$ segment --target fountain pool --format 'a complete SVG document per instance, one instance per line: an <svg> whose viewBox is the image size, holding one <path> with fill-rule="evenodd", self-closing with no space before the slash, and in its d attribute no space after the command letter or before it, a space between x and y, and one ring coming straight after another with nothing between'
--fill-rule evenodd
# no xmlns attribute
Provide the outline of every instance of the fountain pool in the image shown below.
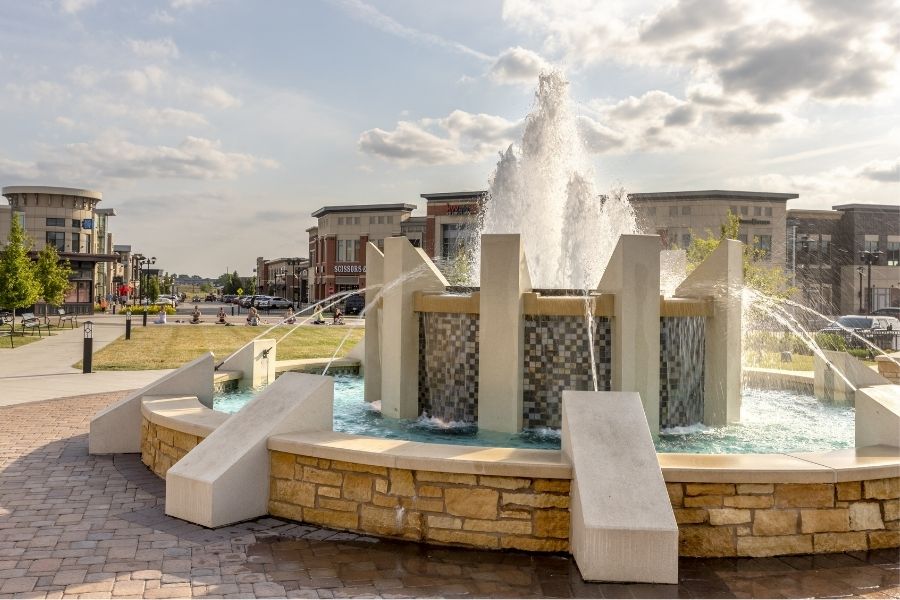
<svg viewBox="0 0 900 600"><path fill-rule="evenodd" d="M831 405L820 402L811 395L789 391L748 388L742 392L741 423L717 428L700 425L663 429L655 445L658 452L721 454L821 451L854 447L854 411L852 407ZM374 405L364 402L364 378L358 376L340 375L335 377L334 398L334 430L346 433L412 441L477 446L560 449L560 431L552 428L527 429L517 435L480 430L474 424L447 422L422 416L413 420L384 418ZM216 410L227 413L238 412L259 390L247 390L217 394L213 405Z"/></svg>

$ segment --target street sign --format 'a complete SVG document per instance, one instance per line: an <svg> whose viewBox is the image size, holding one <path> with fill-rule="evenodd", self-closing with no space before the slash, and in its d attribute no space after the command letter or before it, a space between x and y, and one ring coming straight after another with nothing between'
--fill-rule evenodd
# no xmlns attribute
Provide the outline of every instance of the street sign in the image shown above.
<svg viewBox="0 0 900 600"><path fill-rule="evenodd" d="M236 291L238 295L243 295L244 291L242 288L238 288Z"/></svg>

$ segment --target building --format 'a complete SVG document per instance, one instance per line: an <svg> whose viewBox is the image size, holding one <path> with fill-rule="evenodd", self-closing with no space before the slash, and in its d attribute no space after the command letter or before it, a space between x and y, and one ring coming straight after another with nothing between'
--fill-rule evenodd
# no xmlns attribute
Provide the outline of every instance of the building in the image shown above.
<svg viewBox="0 0 900 600"><path fill-rule="evenodd" d="M826 315L845 314L864 314L872 310L889 306L900 306L900 205L846 204L834 206L831 210L791 210L787 211L786 236L790 246L787 258L788 269L793 275L802 303Z"/></svg>
<svg viewBox="0 0 900 600"><path fill-rule="evenodd" d="M0 245L6 244L12 218L17 218L34 244L31 251L35 254L48 244L55 246L62 259L68 259L72 270L70 281L72 285L64 301L65 310L81 314L91 314L96 299L110 292L112 280L110 263L114 265L119 258L112 250L112 235L109 231L108 217L116 215L113 209L97 209L103 194L90 190L42 186L9 186L2 188L2 195L9 201L9 206L0 208ZM40 302L34 309L40 315L48 308Z"/></svg>
<svg viewBox="0 0 900 600"><path fill-rule="evenodd" d="M387 204L324 206L311 214L318 222L316 226L307 229L309 236L309 259L311 272L309 276L309 301L317 301L339 292L365 288L365 246L370 241L383 250L385 238L404 235L403 224L409 220L416 205L401 203ZM423 228L420 221L413 221L408 231L413 234Z"/></svg>
<svg viewBox="0 0 900 600"><path fill-rule="evenodd" d="M419 195L427 201L425 239L423 247L431 258L452 259L456 257L460 249L466 246L477 231L478 218L487 195L487 190L440 193L426 193Z"/></svg>
<svg viewBox="0 0 900 600"><path fill-rule="evenodd" d="M256 278L257 293L283 297L293 302L296 306L309 301L308 288L308 277L310 264L309 259L296 257L290 258L265 259L264 257L257 257Z"/></svg>
<svg viewBox="0 0 900 600"><path fill-rule="evenodd" d="M739 238L742 242L756 246L763 254L763 260L773 265L783 265L785 258L785 232L786 204L788 200L799 198L798 194L717 190L704 190L630 194L629 198L636 212L639 227L646 233L660 235L662 245L666 248L687 248L695 236L705 237L710 233L717 235L729 212L737 215L740 220Z"/></svg>

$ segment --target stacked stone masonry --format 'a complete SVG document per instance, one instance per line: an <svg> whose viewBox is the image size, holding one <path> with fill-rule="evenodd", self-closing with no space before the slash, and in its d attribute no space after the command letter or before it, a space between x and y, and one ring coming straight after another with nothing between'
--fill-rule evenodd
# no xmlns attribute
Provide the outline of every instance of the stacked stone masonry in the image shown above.
<svg viewBox="0 0 900 600"><path fill-rule="evenodd" d="M181 432L152 423L146 419L142 419L141 436L141 461L158 476L164 478L169 468L177 462L204 439L203 437Z"/></svg>
<svg viewBox="0 0 900 600"><path fill-rule="evenodd" d="M797 484L668 483L667 487L679 527L681 556L704 557L729 557L738 556L761 557L796 554L840 552L900 547L900 478L835 483Z"/></svg>
<svg viewBox="0 0 900 600"><path fill-rule="evenodd" d="M569 480L520 478L448 473L390 468L328 460L273 451L271 455L271 482L269 512L274 516L345 530L433 543L497 549L502 548L547 552L567 551L568 547L569 523Z"/></svg>

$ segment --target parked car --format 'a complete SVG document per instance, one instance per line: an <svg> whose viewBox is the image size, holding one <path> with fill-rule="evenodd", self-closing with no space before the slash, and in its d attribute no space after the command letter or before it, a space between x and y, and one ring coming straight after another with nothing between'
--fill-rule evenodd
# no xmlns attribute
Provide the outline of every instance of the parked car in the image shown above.
<svg viewBox="0 0 900 600"><path fill-rule="evenodd" d="M292 308L294 304L289 300L282 297L270 297L268 304L268 308L275 308L279 309Z"/></svg>
<svg viewBox="0 0 900 600"><path fill-rule="evenodd" d="M204 301L209 302L215 302L217 299L216 295L212 293L208 293L210 294L207 294L204 300Z"/></svg>
<svg viewBox="0 0 900 600"><path fill-rule="evenodd" d="M365 301L364 297L358 294L354 294L349 296L348 296L344 302L344 313L348 315L359 315L365 307Z"/></svg>
<svg viewBox="0 0 900 600"><path fill-rule="evenodd" d="M243 295L238 298L236 303L240 306L245 308L249 307L252 296L247 295Z"/></svg>
<svg viewBox="0 0 900 600"><path fill-rule="evenodd" d="M158 299L166 299L170 301L171 302L171 306L177 307L177 306L179 302L179 298L176 296L171 295L167 294L163 294L159 296L158 295Z"/></svg>
<svg viewBox="0 0 900 600"><path fill-rule="evenodd" d="M231 294L227 294L222 296L222 302L231 304L235 303L235 302L238 297L239 296Z"/></svg>
<svg viewBox="0 0 900 600"><path fill-rule="evenodd" d="M841 335L845 339L849 346L856 347L865 345L854 333L882 348L895 350L900 348L900 319L888 316L876 315L849 315L840 317L818 332Z"/></svg>
<svg viewBox="0 0 900 600"><path fill-rule="evenodd" d="M886 307L878 309L872 312L872 316L887 316L895 318L900 320L900 306L894 306L892 307Z"/></svg>
<svg viewBox="0 0 900 600"><path fill-rule="evenodd" d="M264 309L271 308L270 304L272 297L265 295L254 295L251 299L251 305L258 307L256 308Z"/></svg>
<svg viewBox="0 0 900 600"><path fill-rule="evenodd" d="M175 300L170 297L159 296L153 304L163 306L170 306L175 307L176 305Z"/></svg>

